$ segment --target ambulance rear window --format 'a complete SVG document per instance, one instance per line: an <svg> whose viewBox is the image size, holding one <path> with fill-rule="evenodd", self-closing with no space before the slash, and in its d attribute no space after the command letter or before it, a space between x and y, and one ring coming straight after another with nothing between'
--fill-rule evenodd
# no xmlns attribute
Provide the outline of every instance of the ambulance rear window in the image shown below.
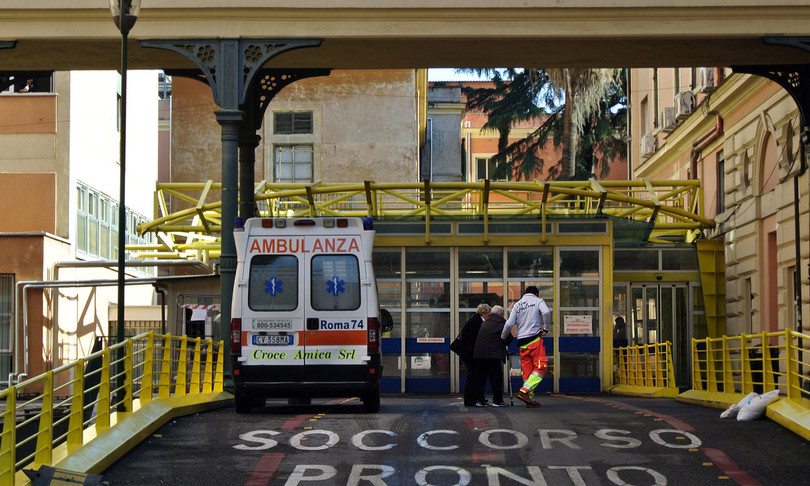
<svg viewBox="0 0 810 486"><path fill-rule="evenodd" d="M359 308L361 303L360 290L359 263L357 258L353 255L319 255L313 257L311 263L311 305L314 310L355 310Z"/></svg>
<svg viewBox="0 0 810 486"><path fill-rule="evenodd" d="M296 309L298 305L298 261L295 256L281 255L257 255L252 258L250 264L250 273L248 297L248 305L252 310L263 311L291 311Z"/></svg>

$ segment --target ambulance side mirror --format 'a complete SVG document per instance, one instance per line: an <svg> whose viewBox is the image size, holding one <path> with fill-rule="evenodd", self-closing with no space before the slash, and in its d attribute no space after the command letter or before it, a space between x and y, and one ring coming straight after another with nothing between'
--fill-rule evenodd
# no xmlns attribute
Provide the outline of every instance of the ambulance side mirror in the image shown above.
<svg viewBox="0 0 810 486"><path fill-rule="evenodd" d="M382 333L389 332L393 329L393 318L388 310L380 308L380 317L381 331Z"/></svg>

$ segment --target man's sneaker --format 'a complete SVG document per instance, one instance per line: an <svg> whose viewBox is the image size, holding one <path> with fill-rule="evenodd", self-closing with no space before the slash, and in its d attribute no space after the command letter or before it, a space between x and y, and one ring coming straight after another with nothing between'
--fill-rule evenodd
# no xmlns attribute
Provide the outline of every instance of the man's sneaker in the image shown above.
<svg viewBox="0 0 810 486"><path fill-rule="evenodd" d="M491 406L494 407L505 407L509 406L509 405L503 402L498 402L500 403L492 403Z"/></svg>
<svg viewBox="0 0 810 486"><path fill-rule="evenodd" d="M536 403L528 393L521 391L519 391L516 395L516 397L520 400L524 402L528 405L534 403Z"/></svg>
<svg viewBox="0 0 810 486"><path fill-rule="evenodd" d="M541 404L535 401L531 401L526 403L527 408L537 408L541 406Z"/></svg>
<svg viewBox="0 0 810 486"><path fill-rule="evenodd" d="M483 402L478 402L474 405L477 407L485 407L487 406L487 402L485 401Z"/></svg>

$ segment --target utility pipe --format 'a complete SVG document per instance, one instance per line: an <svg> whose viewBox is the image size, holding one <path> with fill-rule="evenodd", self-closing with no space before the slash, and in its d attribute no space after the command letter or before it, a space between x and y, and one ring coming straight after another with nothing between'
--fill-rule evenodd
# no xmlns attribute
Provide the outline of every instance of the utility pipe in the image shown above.
<svg viewBox="0 0 810 486"><path fill-rule="evenodd" d="M69 281L60 282L48 281L26 281L16 282L14 295L15 303L19 301L20 288L22 289L23 325L23 361L24 365L22 373L18 373L18 359L14 355L19 349L19 339L17 331L19 327L19 312L16 313L13 319L14 325L14 347L12 351L14 371L9 374L8 386L12 386L15 375L18 383L22 377L27 376L29 363L28 356L28 329L27 294L29 289L42 288L92 287L113 286L118 285L118 279L105 279L101 280ZM154 284L159 280L155 277L149 278L139 278L129 279L124 282L129 285ZM52 360L57 351L55 347L52 351ZM58 330L54 325L54 333Z"/></svg>
<svg viewBox="0 0 810 486"><path fill-rule="evenodd" d="M715 127L710 130L695 141L690 155L690 171L689 178L694 179L698 179L697 172L697 163L703 150L710 144L716 140L724 131L723 118L719 115L715 115Z"/></svg>
<svg viewBox="0 0 810 486"><path fill-rule="evenodd" d="M52 281L59 281L59 268L117 268L119 264L119 260L95 260L83 261L69 260L56 262L52 266ZM206 264L197 260L177 259L168 259L163 261L159 260L127 260L123 263L125 267L148 267L165 266L169 267L180 266L185 266L200 267L206 269L211 268ZM59 308L59 295L58 293L53 297L52 342L51 346L54 352L58 352ZM53 354L52 359L56 362L59 358L58 354Z"/></svg>
<svg viewBox="0 0 810 486"><path fill-rule="evenodd" d="M92 267L101 268L111 268L117 266L118 262L109 260L98 260L96 261L64 261L53 263L52 268L53 280L27 281L17 282L15 289L11 320L14 324L12 329L14 346L12 350L12 371L9 375L8 387L12 384L14 375L18 380L28 374L28 333L27 292L28 288L74 288L90 286L110 286L109 282L118 282L109 279L95 280L104 283L93 285L94 280L70 281L62 282L58 281L59 268L88 268ZM205 263L193 260L174 259L176 260L134 260L126 261L126 266L200 266L208 268ZM27 286L23 291L23 342L25 350L23 354L24 368L23 373L19 373L19 360L16 354L19 349L19 317L20 313L16 311L21 286ZM52 360L58 360L58 308L59 294L53 298L54 306L52 324ZM144 279L130 279L125 281L135 284L143 280L143 284L158 282L156 277Z"/></svg>

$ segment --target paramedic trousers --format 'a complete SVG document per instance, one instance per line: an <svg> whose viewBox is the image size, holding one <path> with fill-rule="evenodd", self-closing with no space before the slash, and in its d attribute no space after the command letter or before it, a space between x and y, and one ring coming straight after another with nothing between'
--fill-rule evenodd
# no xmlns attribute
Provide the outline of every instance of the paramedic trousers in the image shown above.
<svg viewBox="0 0 810 486"><path fill-rule="evenodd" d="M542 380L548 368L547 358L542 338L539 337L533 341L520 347L519 351L522 373L524 382L520 390L533 396L535 388Z"/></svg>

